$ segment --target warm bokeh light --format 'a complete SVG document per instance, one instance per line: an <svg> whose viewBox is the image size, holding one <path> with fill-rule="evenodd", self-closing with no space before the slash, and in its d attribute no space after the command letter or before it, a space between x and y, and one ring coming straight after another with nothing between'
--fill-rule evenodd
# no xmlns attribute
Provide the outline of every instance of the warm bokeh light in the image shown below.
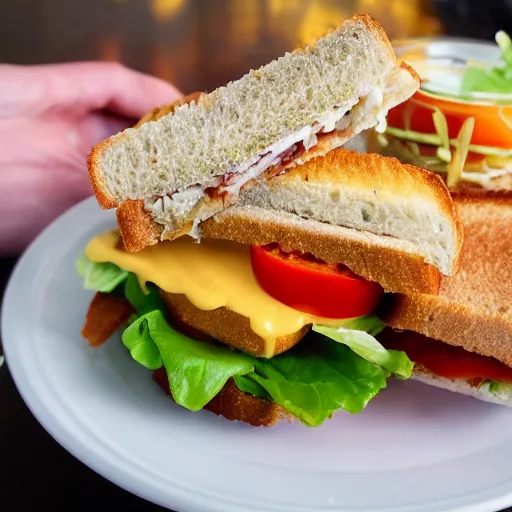
<svg viewBox="0 0 512 512"><path fill-rule="evenodd" d="M382 23L390 38L395 39L416 36L428 35L439 33L441 29L439 22L425 11L425 0L357 0L355 6L354 13L361 12L365 12L371 15L377 19Z"/></svg>
<svg viewBox="0 0 512 512"><path fill-rule="evenodd" d="M232 30L231 38L233 42L247 46L255 45L259 43L259 34L262 21L261 10L262 0L245 0L243 1L233 1L230 5L230 11L233 19L238 21L232 25Z"/></svg>
<svg viewBox="0 0 512 512"><path fill-rule="evenodd" d="M186 92L199 88L210 90L238 77L293 49L311 43L355 14L368 13L381 22L390 39L396 41L419 36L438 34L443 30L435 16L430 0L134 0L109 0L123 3L112 10L110 26L95 42L100 59L112 61L124 59L125 63L148 71L167 80L174 82ZM129 19L135 24L129 31L125 29Z"/></svg>
<svg viewBox="0 0 512 512"><path fill-rule="evenodd" d="M259 0L262 4L266 3L268 7L269 25L272 31L290 42L291 48L310 43L341 23L345 19L359 13L368 13L380 21L391 39L434 34L441 32L441 26L434 16L429 14L427 7L429 3L427 0L353 0L349 1L331 0ZM239 0L231 0L234 4Z"/></svg>
<svg viewBox="0 0 512 512"><path fill-rule="evenodd" d="M276 17L282 16L286 12L291 9L295 9L299 7L303 4L303 0L269 0L269 9L271 16Z"/></svg>
<svg viewBox="0 0 512 512"><path fill-rule="evenodd" d="M182 9L186 1L187 0L151 0L150 8L153 15L157 20L162 21L168 21L174 18Z"/></svg>
<svg viewBox="0 0 512 512"><path fill-rule="evenodd" d="M345 19L349 17L349 13L339 7L332 4L332 2L327 2L324 0L311 0L308 6L301 24L298 31L298 44L303 45L307 44L317 39L322 36L327 32L335 28Z"/></svg>

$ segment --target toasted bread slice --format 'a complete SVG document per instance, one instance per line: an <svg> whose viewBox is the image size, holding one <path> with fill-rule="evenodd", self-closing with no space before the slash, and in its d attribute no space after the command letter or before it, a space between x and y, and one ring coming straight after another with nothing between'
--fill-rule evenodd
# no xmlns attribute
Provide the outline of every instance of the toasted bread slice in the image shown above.
<svg viewBox="0 0 512 512"><path fill-rule="evenodd" d="M417 168L402 165L395 159L337 149L322 158L317 158L280 176L246 187L237 206L228 209L201 224L199 230L201 236L226 239L246 244L259 245L276 242L288 250L307 252L329 263L343 263L358 275L380 283L388 291L408 293L437 293L440 281L439 269L446 274L454 273L459 266L463 234L456 210L446 187L438 176ZM137 251L166 237L158 231L158 225L144 208L142 201L129 201L120 206L117 212L118 223L126 249L130 252Z"/></svg>
<svg viewBox="0 0 512 512"><path fill-rule="evenodd" d="M494 358L512 367L512 191L480 193L460 193L454 195L459 214L465 228L465 239L460 272L452 277L443 277L439 295L435 297L423 294L398 295L390 298L381 311L383 318L394 328L413 331L450 344L460 346L470 351Z"/></svg>
<svg viewBox="0 0 512 512"><path fill-rule="evenodd" d="M414 245L403 242L399 244L384 237L303 219L291 213L271 211L256 207L236 208L228 210L204 223L201 232L204 237L229 240L245 244L262 245L277 243L287 252L297 250L303 253L309 253L321 260L331 264L342 263L358 275L382 285L385 291L412 293L438 293L441 275L435 267L426 263L423 258L414 253Z"/></svg>
<svg viewBox="0 0 512 512"><path fill-rule="evenodd" d="M231 378L222 389L204 408L217 415L222 416L231 421L240 421L255 426L273 426L283 420L291 421L292 416L278 405L270 401L250 395L238 389L233 380ZM163 367L153 373L153 378L164 391L172 398L169 388L167 375Z"/></svg>
<svg viewBox="0 0 512 512"><path fill-rule="evenodd" d="M170 313L180 321L198 331L205 333L215 339L239 350L258 357L263 357L265 352L265 340L259 336L251 329L249 319L224 307L208 311L202 310L196 307L183 294L174 294L161 291L162 296ZM297 332L287 336L281 336L276 339L274 355L287 351L299 342L308 332L310 326L305 326Z"/></svg>
<svg viewBox="0 0 512 512"><path fill-rule="evenodd" d="M303 49L299 49L211 93L198 96L190 103L156 110L144 118L145 122L112 137L96 146L89 157L89 172L91 183L99 204L104 208L118 207L127 200L142 200L154 219L163 229L168 239L174 238L193 228L195 219L203 220L237 201L239 189L244 183L270 169L279 171L291 168L343 144L354 135L378 124L388 110L411 96L419 86L419 77L407 64L397 62L390 43L380 24L367 15L360 15L346 21L336 30ZM212 198L211 191L219 193Z"/></svg>
<svg viewBox="0 0 512 512"><path fill-rule="evenodd" d="M456 210L447 188L440 177L432 173L410 165L404 165L394 158L386 158L376 154L363 154L338 148L322 158L317 158L284 174L244 190L239 201L238 206L255 206L275 211L292 213L304 219L310 219L336 226L341 226L390 238L390 244L395 240L410 242L416 247L416 253L423 256L426 262L435 265L443 274L450 275L457 269L463 240L462 231Z"/></svg>

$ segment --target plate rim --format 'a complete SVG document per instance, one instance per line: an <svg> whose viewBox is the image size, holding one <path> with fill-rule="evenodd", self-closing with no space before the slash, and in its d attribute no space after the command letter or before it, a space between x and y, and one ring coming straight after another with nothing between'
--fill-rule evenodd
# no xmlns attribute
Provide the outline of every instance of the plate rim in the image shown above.
<svg viewBox="0 0 512 512"><path fill-rule="evenodd" d="M15 345L13 341L16 337L13 315L9 314L16 304L16 288L26 268L37 251L45 251L46 238L59 229L61 223L75 215L80 210L94 207L100 210L93 196L89 197L69 209L44 229L30 245L17 262L6 286L0 317L0 326L6 362L14 382L23 400L36 419L51 436L58 443L73 456L98 474L127 491L148 501L162 506L175 508L181 512L193 512L200 510L205 512L234 511L239 509L234 501L224 501L214 497L195 494L179 487L173 487L172 493L173 503L153 494L150 487L146 486L140 478L121 467L117 467L112 461L103 456L97 457L93 451L89 451L82 441L75 436L45 407L37 392L32 386L23 369L23 362L16 355ZM443 509L452 512L494 512L512 505L512 481L496 486L507 487L509 492L500 494L496 497L466 505ZM273 508L251 508L251 511L288 510L277 505ZM304 508L311 511L342 510L336 507ZM388 508L374 509L383 512L392 510ZM449 499L438 503L441 505L453 501ZM348 512L352 509L343 508L343 512ZM409 505L406 510L414 510ZM371 512L367 507L364 512ZM393 507L398 511L404 509Z"/></svg>

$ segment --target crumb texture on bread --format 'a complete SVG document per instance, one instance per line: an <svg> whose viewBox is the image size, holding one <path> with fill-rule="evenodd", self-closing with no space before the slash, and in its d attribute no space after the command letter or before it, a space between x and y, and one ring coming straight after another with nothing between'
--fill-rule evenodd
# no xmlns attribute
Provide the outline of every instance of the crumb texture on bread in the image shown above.
<svg viewBox="0 0 512 512"><path fill-rule="evenodd" d="M412 375L413 379L428 385L476 398L490 403L512 407L512 399L506 394L498 392L495 393L490 391L489 386L485 385L480 386L476 386L464 379L452 379L436 375L432 373L427 369L420 366L416 365Z"/></svg>
<svg viewBox="0 0 512 512"><path fill-rule="evenodd" d="M316 144L285 163L281 162L273 163L264 174L265 176L283 172L317 157L326 155L332 150L350 142L354 136L376 124L380 116L410 96L417 83L417 78L403 62L402 65L388 75L383 91L382 104L379 108L379 95L374 88L368 97L363 98L343 118L344 129L338 129L315 138ZM238 190L231 188L230 194L219 194L216 198L204 193L204 187L196 184L172 195L172 201L169 195L153 197L144 201L146 211L162 229L161 239L171 240L190 232L197 223L212 216L238 200ZM159 119L175 109L177 104L156 109L142 119L140 124ZM194 93L179 103L183 104L198 99L201 93ZM269 159L266 165L273 159L265 149L265 159ZM212 188L215 180L210 180Z"/></svg>
<svg viewBox="0 0 512 512"><path fill-rule="evenodd" d="M362 154L337 148L322 158L317 158L284 174L245 189L241 194L238 206L249 205L296 214L300 217L317 221L408 241L415 245L419 254L423 254L426 262L432 264L449 276L457 266L463 238L458 216L448 190L440 177L422 169L400 163L397 159L384 157L376 154Z"/></svg>
<svg viewBox="0 0 512 512"><path fill-rule="evenodd" d="M144 199L169 194L198 183L205 184L209 178L226 175L238 165L253 161L267 148L335 110L348 111L375 88L391 88L387 100L387 108L409 97L418 87L417 76L404 66L397 65L392 48L380 24L366 14L349 19L337 29L306 48L294 51L195 101L175 108L173 112L114 136L95 147L89 159L89 170L92 184L100 204L108 209L127 199ZM363 107L358 117L369 119ZM367 122L360 121L361 129L368 128ZM373 112L373 125L378 120Z"/></svg>
<svg viewBox="0 0 512 512"><path fill-rule="evenodd" d="M460 270L455 276L442 278L439 295L435 297L420 294L400 295L394 296L382 311L387 323L397 329L408 330L494 358L512 367L512 193L508 191L500 193L471 194L461 193L454 196L461 220L466 231Z"/></svg>

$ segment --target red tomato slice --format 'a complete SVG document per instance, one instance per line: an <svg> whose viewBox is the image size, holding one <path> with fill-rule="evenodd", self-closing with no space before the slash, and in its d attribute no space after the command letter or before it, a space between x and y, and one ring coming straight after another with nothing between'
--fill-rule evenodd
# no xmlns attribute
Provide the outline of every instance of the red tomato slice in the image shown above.
<svg viewBox="0 0 512 512"><path fill-rule="evenodd" d="M405 352L413 362L423 366L439 376L453 379L458 378L473 380L475 384L480 380L488 379L503 382L512 382L512 368L493 358L483 356L466 350L461 347L452 346L410 331L397 332L387 327L378 337L380 342L388 349L400 350Z"/></svg>
<svg viewBox="0 0 512 512"><path fill-rule="evenodd" d="M309 255L302 255L295 253L285 253L275 244L261 247L251 246L251 263L256 278L261 287L270 295L281 302L297 310L318 316L329 318L351 318L368 314L374 310L381 298L383 291L380 285L366 280L353 274L348 268L340 265L330 265L320 261Z"/></svg>
<svg viewBox="0 0 512 512"><path fill-rule="evenodd" d="M512 118L512 106L505 106L477 104L465 101L439 97L419 90L407 101L390 110L387 116L387 122L389 126L404 129L406 116L410 116L410 129L422 133L436 133L432 117L433 107L438 107L446 117L448 126L449 138L456 138L465 119L475 117L475 126L471 140L471 144L504 148L512 148L512 132L500 116L500 113L508 118Z"/></svg>

